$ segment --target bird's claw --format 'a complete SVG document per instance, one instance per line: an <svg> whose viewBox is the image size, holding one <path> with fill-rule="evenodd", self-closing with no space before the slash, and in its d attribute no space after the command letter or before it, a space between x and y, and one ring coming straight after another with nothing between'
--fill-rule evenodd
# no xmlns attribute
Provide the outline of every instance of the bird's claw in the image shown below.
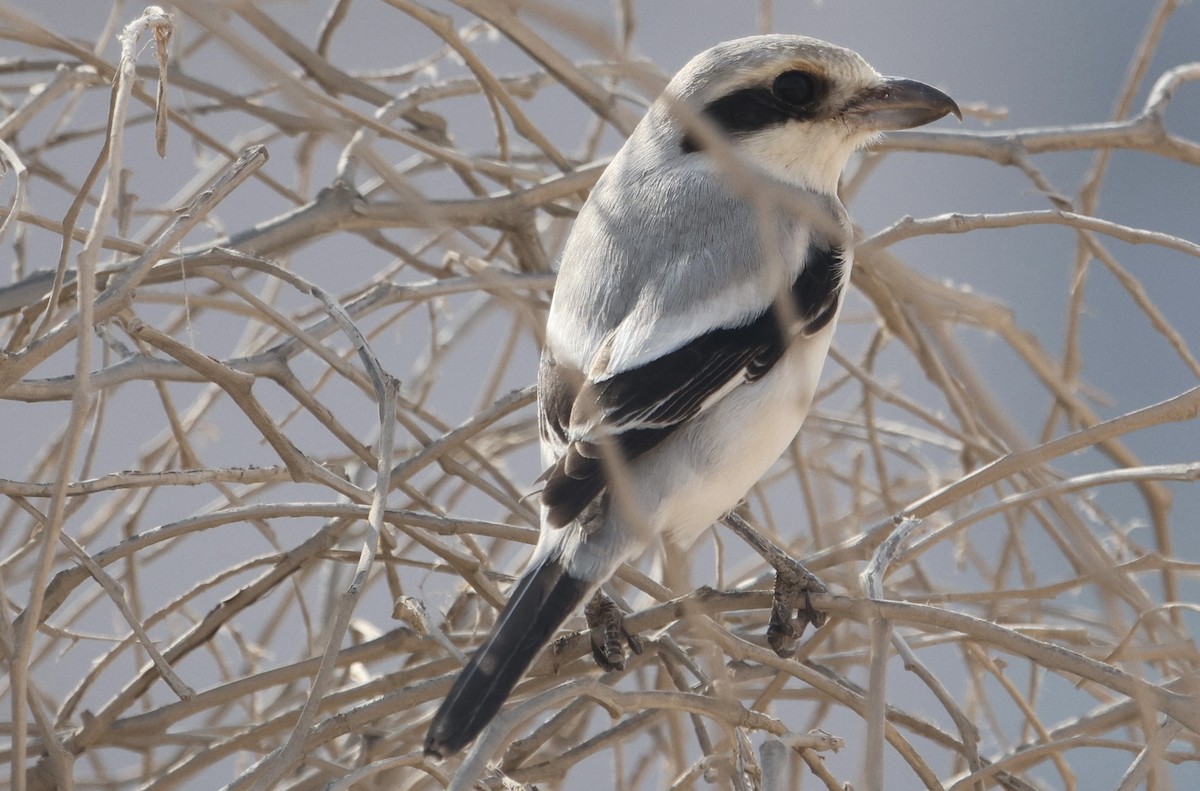
<svg viewBox="0 0 1200 791"><path fill-rule="evenodd" d="M771 614L767 632L767 642L781 658L790 658L795 655L799 641L809 624L818 629L827 622L827 614L813 607L811 597L812 593L827 593L827 587L801 564L789 558L780 558L774 564L776 573Z"/></svg>
<svg viewBox="0 0 1200 791"><path fill-rule="evenodd" d="M592 655L597 665L604 671L624 670L626 656L623 643L627 644L632 653L640 655L644 649L643 640L625 627L624 614L614 601L600 591L598 591L585 607L585 617L589 627Z"/></svg>

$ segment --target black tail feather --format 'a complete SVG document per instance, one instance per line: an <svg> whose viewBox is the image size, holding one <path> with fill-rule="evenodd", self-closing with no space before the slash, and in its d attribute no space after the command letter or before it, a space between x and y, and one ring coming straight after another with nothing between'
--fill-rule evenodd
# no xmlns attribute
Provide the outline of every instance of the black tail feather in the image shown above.
<svg viewBox="0 0 1200 791"><path fill-rule="evenodd" d="M478 735L494 717L540 650L592 589L594 584L570 576L556 559L543 562L526 572L515 587L491 634L460 674L433 719L425 740L424 753L444 758L454 754Z"/></svg>

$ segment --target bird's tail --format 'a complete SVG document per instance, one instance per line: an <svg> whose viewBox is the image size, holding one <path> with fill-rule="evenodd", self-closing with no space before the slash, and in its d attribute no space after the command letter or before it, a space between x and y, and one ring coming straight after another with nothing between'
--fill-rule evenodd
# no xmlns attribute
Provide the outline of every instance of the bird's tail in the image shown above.
<svg viewBox="0 0 1200 791"><path fill-rule="evenodd" d="M432 720L424 745L425 754L444 758L454 754L475 738L494 717L518 681L553 634L594 588L594 582L570 576L560 561L552 556L539 562L522 576L487 639L460 674Z"/></svg>

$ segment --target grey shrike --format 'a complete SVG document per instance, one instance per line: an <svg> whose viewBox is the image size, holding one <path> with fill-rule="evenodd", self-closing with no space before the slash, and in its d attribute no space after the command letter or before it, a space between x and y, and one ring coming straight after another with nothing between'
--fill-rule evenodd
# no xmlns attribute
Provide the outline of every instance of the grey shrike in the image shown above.
<svg viewBox="0 0 1200 791"><path fill-rule="evenodd" d="M539 421L544 465L540 536L532 558L486 641L460 675L429 726L424 753L445 758L463 748L490 722L527 668L559 627L622 564L665 536L683 545L732 509L793 441L810 407L851 272L851 224L836 189L848 157L882 131L920 126L960 110L950 97L921 82L882 76L853 51L795 35L765 35L722 43L696 56L674 77L603 174L579 214L562 256L538 378ZM804 201L805 211L777 197L785 191ZM809 621L819 625L822 614L808 610Z"/></svg>

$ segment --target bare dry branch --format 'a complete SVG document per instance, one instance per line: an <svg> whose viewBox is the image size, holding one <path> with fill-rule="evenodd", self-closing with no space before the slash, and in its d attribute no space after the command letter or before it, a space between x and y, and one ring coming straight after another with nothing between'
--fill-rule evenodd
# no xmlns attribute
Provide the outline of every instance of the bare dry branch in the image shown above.
<svg viewBox="0 0 1200 791"><path fill-rule="evenodd" d="M1192 115L1200 65L1173 48L1195 9L1173 0L1156 3L1095 112L1015 129L994 95L963 96L963 127L889 135L848 171L842 197L860 223L851 294L804 437L698 549L622 567L607 588L650 648L617 673L597 674L586 631L571 631L536 661L499 718L467 755L437 765L420 752L429 715L489 626L538 531L535 368L557 261L574 215L670 69L645 42L661 28L657 5L628 0L582 10L540 0L370 0L275 4L179 0L167 9L80 4L79 19L48 22L0 1L0 163L0 657L5 665L0 751L16 789L397 789L586 787L611 767L612 788L867 789L1189 788L1200 758L1200 652L1196 647L1200 470L1195 303L1200 245L1191 205L1200 156ZM765 643L772 571L791 557L818 571L832 592L812 595L831 620L784 660ZM806 200L747 174L701 114L678 107L733 188L808 216ZM884 165L919 162L947 200L924 205ZM741 9L746 29L789 25L791 8L764 0ZM1027 85L1010 115L1031 118L1039 86Z"/></svg>

